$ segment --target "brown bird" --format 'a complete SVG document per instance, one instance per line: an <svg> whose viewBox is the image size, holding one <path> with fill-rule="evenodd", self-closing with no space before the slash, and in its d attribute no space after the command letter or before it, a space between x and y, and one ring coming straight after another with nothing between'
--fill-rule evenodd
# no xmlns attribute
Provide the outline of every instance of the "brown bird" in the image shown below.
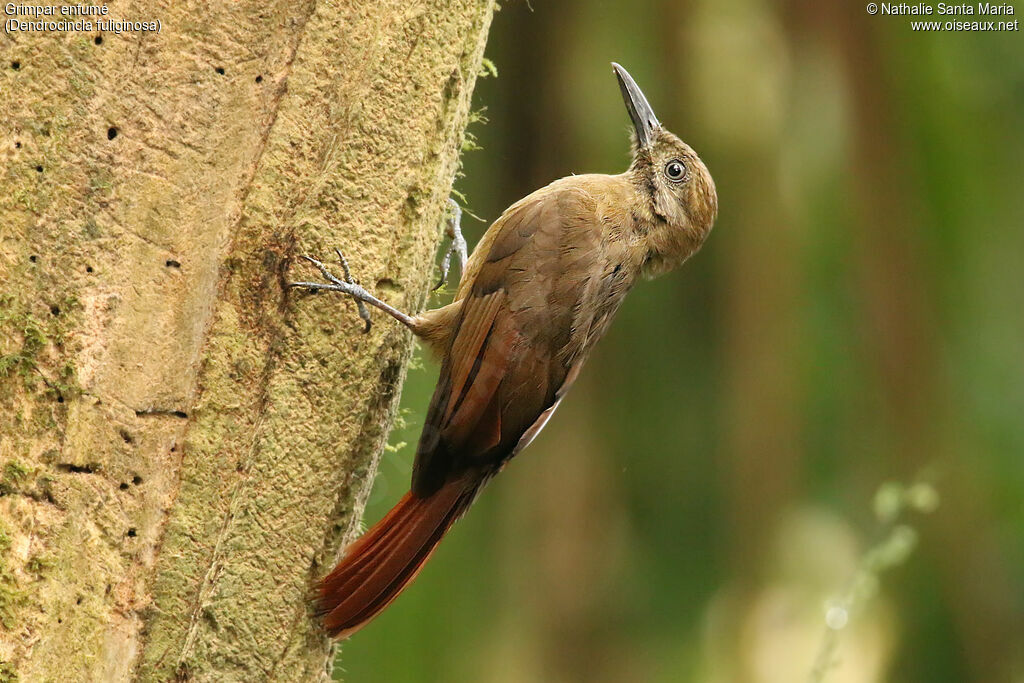
<svg viewBox="0 0 1024 683"><path fill-rule="evenodd" d="M622 175L575 175L555 181L512 205L490 226L465 265L453 303L412 317L392 308L353 282L343 257L344 280L334 277L321 262L307 256L329 283L298 282L291 286L339 291L354 297L368 325L365 303L380 308L410 328L442 359L440 373L417 450L411 489L386 516L350 547L341 562L318 586L318 610L330 635L347 638L381 612L415 577L449 528L467 509L486 482L537 436L577 377L593 346L602 336L638 276L656 276L680 265L703 245L718 211L714 180L694 150L660 125L641 90L622 66L612 64L635 130L632 164ZM452 232L459 237L455 218Z"/></svg>

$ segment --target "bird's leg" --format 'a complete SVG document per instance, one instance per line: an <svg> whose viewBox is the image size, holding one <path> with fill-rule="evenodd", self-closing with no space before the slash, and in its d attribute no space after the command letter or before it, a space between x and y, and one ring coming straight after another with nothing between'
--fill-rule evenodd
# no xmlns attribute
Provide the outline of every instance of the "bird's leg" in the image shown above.
<svg viewBox="0 0 1024 683"><path fill-rule="evenodd" d="M412 329L415 324L413 317L404 313L375 297L353 280L346 260L340 250L335 249L344 273L344 280L338 278L331 273L323 263L316 259L305 255L301 257L314 265L328 281L327 283L301 282L294 282L288 283L290 287L302 287L312 290L320 290L337 291L351 296L356 303L360 318L365 322L365 333L371 329L371 318L365 304L369 304L387 313L403 324Z"/></svg>
<svg viewBox="0 0 1024 683"><path fill-rule="evenodd" d="M461 232L461 220L462 210L454 199L448 198L449 214L445 235L452 240L441 262L441 276L433 291L440 289L447 282L451 259L454 252L457 256L459 265L460 276L464 271L468 256L467 243Z"/></svg>
<svg viewBox="0 0 1024 683"><path fill-rule="evenodd" d="M321 261L306 255L302 257L317 267L328 283L300 282L287 283L291 287L303 287L313 291L318 290L338 291L350 295L356 303L360 318L365 322L365 332L370 331L372 323L366 304L374 306L387 313L412 330L415 324L413 317L402 312L375 297L353 280L347 261L339 249L335 249L345 278L340 279L333 275ZM468 256L467 243L461 231L461 220L462 210L454 199L448 198L449 210L445 234L452 240L441 263L441 279L434 288L435 291L446 283L453 253L457 256L461 275L464 271Z"/></svg>

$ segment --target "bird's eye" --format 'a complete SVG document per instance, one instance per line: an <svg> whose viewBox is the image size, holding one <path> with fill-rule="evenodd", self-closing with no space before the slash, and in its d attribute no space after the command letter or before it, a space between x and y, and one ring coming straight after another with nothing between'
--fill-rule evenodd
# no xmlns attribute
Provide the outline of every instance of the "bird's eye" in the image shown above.
<svg viewBox="0 0 1024 683"><path fill-rule="evenodd" d="M683 180L686 174L686 168L683 162L677 159L674 159L665 165L665 174L670 181L677 182Z"/></svg>

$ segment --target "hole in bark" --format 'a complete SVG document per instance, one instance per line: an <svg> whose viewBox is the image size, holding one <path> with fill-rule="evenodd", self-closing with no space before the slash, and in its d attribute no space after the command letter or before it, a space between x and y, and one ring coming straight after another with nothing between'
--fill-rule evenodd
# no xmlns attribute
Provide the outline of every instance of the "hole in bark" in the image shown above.
<svg viewBox="0 0 1024 683"><path fill-rule="evenodd" d="M129 488L129 484L125 482L123 482L119 485L119 489L123 491L128 489Z"/></svg>
<svg viewBox="0 0 1024 683"><path fill-rule="evenodd" d="M182 419L187 419L188 415L185 411L179 410L171 410L151 408L151 409L134 411L137 417L170 416Z"/></svg>
<svg viewBox="0 0 1024 683"><path fill-rule="evenodd" d="M165 266L168 267L179 268L180 270L181 265L179 261L171 259L165 260Z"/></svg>
<svg viewBox="0 0 1024 683"><path fill-rule="evenodd" d="M94 39L94 44L99 45L103 44L103 38L101 35L97 35Z"/></svg>
<svg viewBox="0 0 1024 683"><path fill-rule="evenodd" d="M109 127L107 133L108 140L112 140L117 137L118 133L118 129L115 127Z"/></svg>
<svg viewBox="0 0 1024 683"><path fill-rule="evenodd" d="M126 535L129 537L136 537L137 533L135 528L129 528L127 531Z"/></svg>
<svg viewBox="0 0 1024 683"><path fill-rule="evenodd" d="M76 600L76 605L80 605L83 601L83 597L82 596L78 596Z"/></svg>
<svg viewBox="0 0 1024 683"><path fill-rule="evenodd" d="M60 403L64 403L64 398L62 395L58 394L57 398L57 402Z"/></svg>
<svg viewBox="0 0 1024 683"><path fill-rule="evenodd" d="M11 68L15 70L19 70L21 66L20 61L12 61L11 64Z"/></svg>
<svg viewBox="0 0 1024 683"><path fill-rule="evenodd" d="M70 463L59 463L55 466L58 470L69 473L79 473L90 474L94 473L99 469L98 465L92 464L78 465Z"/></svg>
<svg viewBox="0 0 1024 683"><path fill-rule="evenodd" d="M257 77L256 75L255 81L256 83L260 83L263 81L263 77L262 75L258 75Z"/></svg>
<svg viewBox="0 0 1024 683"><path fill-rule="evenodd" d="M35 168L35 169L38 173L42 173L43 171L44 170L42 165L37 165Z"/></svg>
<svg viewBox="0 0 1024 683"><path fill-rule="evenodd" d="M20 141L16 141L15 143L15 147L16 149L20 149L22 145Z"/></svg>
<svg viewBox="0 0 1024 683"><path fill-rule="evenodd" d="M226 70L222 67L216 67L214 71L220 75L224 75Z"/></svg>
<svg viewBox="0 0 1024 683"><path fill-rule="evenodd" d="M93 273L94 271L93 267L91 266L87 266L86 268L86 272L89 273Z"/></svg>
<svg viewBox="0 0 1024 683"><path fill-rule="evenodd" d="M31 255L29 258L30 262L34 263L37 262L38 258L36 255Z"/></svg>
<svg viewBox="0 0 1024 683"><path fill-rule="evenodd" d="M137 486L143 482L143 481L142 477L136 474L137 475L134 475L132 479L132 483Z"/></svg>
<svg viewBox="0 0 1024 683"><path fill-rule="evenodd" d="M55 305L50 306L50 311L53 316L59 316L61 313L59 306Z"/></svg>
<svg viewBox="0 0 1024 683"><path fill-rule="evenodd" d="M125 443L132 444L134 440L131 434L125 430L121 429L123 430L119 430L119 434Z"/></svg>
<svg viewBox="0 0 1024 683"><path fill-rule="evenodd" d="M171 446L170 452L172 452L172 453L177 451L177 445L175 444Z"/></svg>

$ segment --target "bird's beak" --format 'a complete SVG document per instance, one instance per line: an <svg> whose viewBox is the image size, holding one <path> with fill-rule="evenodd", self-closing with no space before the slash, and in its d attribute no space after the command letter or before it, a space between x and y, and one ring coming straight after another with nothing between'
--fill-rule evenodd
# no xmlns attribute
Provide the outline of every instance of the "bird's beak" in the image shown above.
<svg viewBox="0 0 1024 683"><path fill-rule="evenodd" d="M613 62L612 65L618 80L624 101L635 128L639 143L641 147L646 147L652 142L654 130L660 127L660 123L655 115L646 98L634 80L622 66Z"/></svg>

